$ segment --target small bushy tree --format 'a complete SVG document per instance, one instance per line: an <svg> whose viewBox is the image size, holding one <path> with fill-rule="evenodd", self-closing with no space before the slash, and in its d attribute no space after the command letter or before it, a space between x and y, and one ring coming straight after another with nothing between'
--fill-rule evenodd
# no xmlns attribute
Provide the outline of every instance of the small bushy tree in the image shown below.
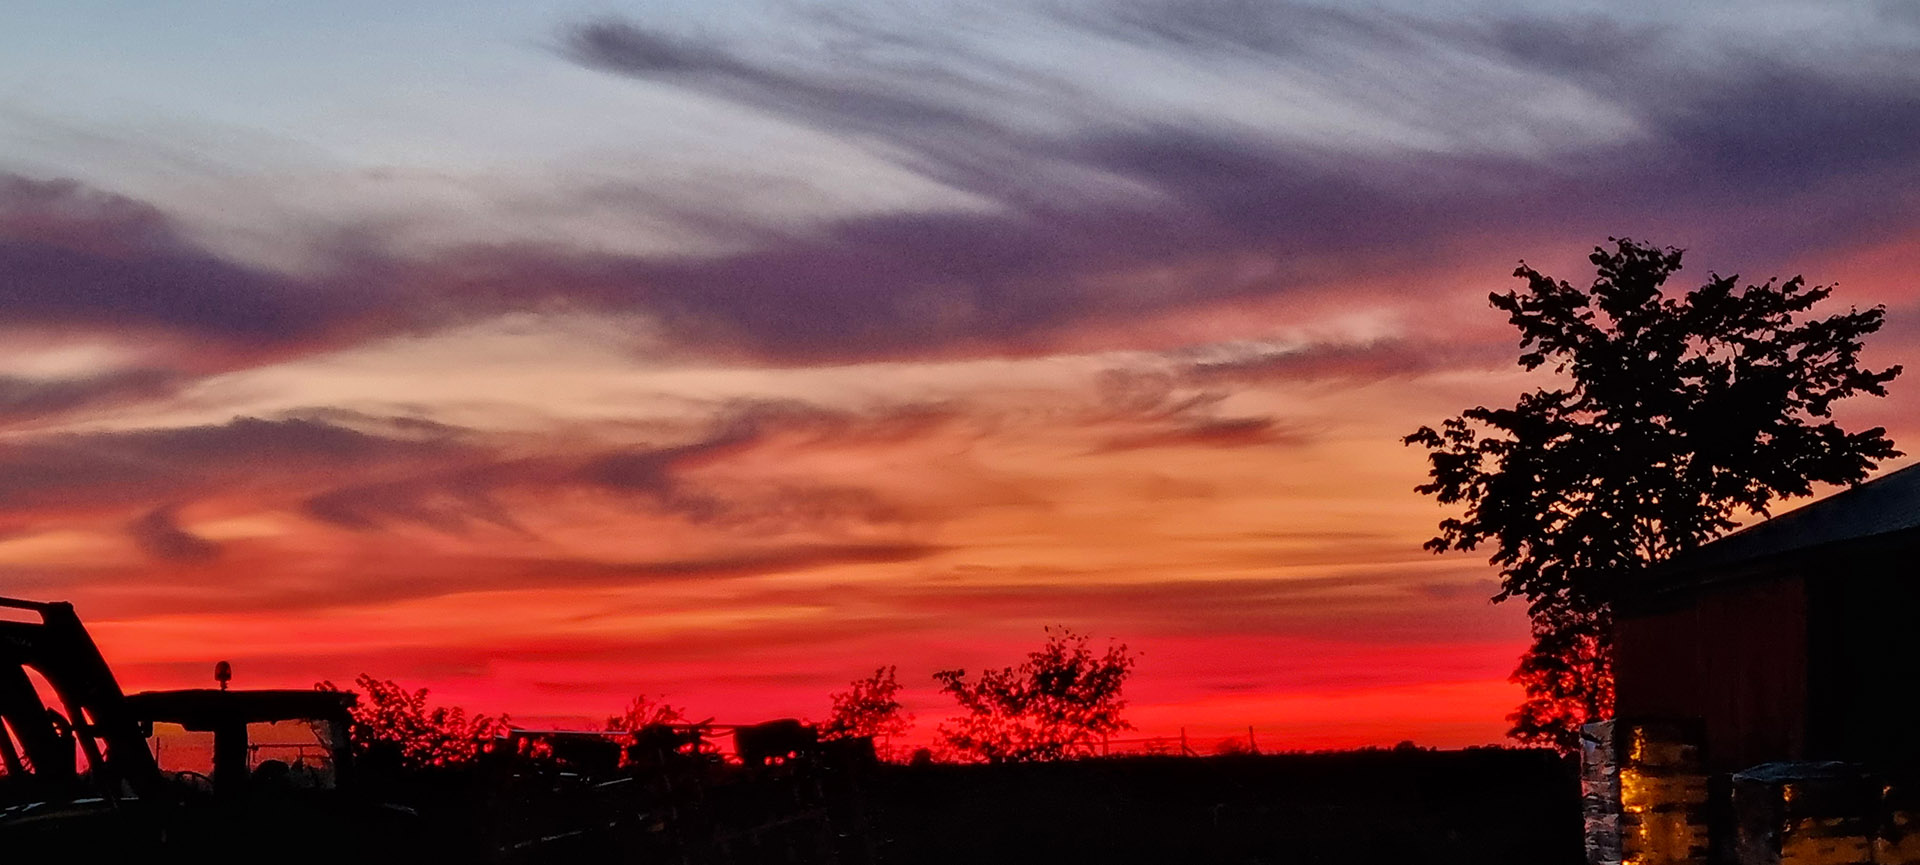
<svg viewBox="0 0 1920 865"><path fill-rule="evenodd" d="M956 752L970 758L993 763L1058 760L1091 754L1102 737L1132 727L1120 714L1126 703L1122 692L1137 660L1124 644L1110 643L1103 653L1094 653L1087 638L1066 629L1048 629L1048 641L1018 666L984 671L971 680L964 669L943 670L934 675L943 692L953 696L964 713L939 726L942 740Z"/></svg>
<svg viewBox="0 0 1920 865"><path fill-rule="evenodd" d="M408 689L390 680L379 680L363 673L355 679L359 699L352 711L350 738L357 755L377 761L384 758L408 770L465 763L481 752L488 742L506 732L506 718L480 714L469 715L462 707L428 706L428 688ZM325 680L316 686L319 690L338 691L344 690Z"/></svg>
<svg viewBox="0 0 1920 865"><path fill-rule="evenodd" d="M865 737L880 743L883 754L889 740L906 732L912 726L913 716L905 711L898 698L900 689L894 665L876 669L872 676L850 682L848 690L832 694L832 707L829 719L822 727L821 736L826 739Z"/></svg>

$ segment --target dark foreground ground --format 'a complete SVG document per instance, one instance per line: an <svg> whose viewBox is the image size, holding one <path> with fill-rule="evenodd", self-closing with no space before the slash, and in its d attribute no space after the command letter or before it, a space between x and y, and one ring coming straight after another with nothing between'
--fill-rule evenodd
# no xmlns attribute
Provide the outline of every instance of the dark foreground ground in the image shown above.
<svg viewBox="0 0 1920 865"><path fill-rule="evenodd" d="M1180 865L1305 865L1309 863L1425 863L1429 865L1573 865L1582 861L1577 778L1572 764L1546 752L1488 749L1450 752L1396 751L1196 758L1147 757L1030 765L883 767L871 781L869 813L877 858L888 865L979 865L986 863L1176 863Z"/></svg>
<svg viewBox="0 0 1920 865"><path fill-rule="evenodd" d="M1429 865L1575 865L1581 861L1579 806L1574 766L1549 752L1488 749L1462 752L1390 751L1303 755L1111 758L1047 764L896 766L862 760L803 760L754 768L700 759L600 776L512 760L368 779L362 792L288 790L132 808L79 799L58 807L0 812L0 861L151 862L494 863L498 865L996 865L1099 863L1103 865L1284 865L1398 863Z"/></svg>

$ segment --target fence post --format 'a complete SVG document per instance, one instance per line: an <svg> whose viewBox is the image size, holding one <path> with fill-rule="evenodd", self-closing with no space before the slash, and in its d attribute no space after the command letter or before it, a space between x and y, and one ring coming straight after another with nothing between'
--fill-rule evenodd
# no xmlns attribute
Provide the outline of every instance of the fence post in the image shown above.
<svg viewBox="0 0 1920 865"><path fill-rule="evenodd" d="M1249 754L1259 754L1253 726L1249 724L1248 728L1249 748Z"/></svg>

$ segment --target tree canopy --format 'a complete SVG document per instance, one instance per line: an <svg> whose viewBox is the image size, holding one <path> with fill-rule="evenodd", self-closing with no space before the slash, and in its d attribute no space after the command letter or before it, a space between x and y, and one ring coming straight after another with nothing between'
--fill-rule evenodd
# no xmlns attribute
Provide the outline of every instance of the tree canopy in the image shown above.
<svg viewBox="0 0 1920 865"><path fill-rule="evenodd" d="M943 692L953 696L965 713L939 726L943 742L959 754L988 762L1048 761L1090 754L1101 738L1132 726L1120 716L1126 702L1122 692L1137 660L1124 644L1110 643L1103 653L1095 654L1088 638L1066 629L1049 629L1047 642L1016 667L984 670L971 681L963 669L943 670L934 675Z"/></svg>
<svg viewBox="0 0 1920 865"><path fill-rule="evenodd" d="M353 708L349 737L358 755L387 760L404 768L414 769L463 763L475 757L491 739L506 732L506 718L480 714L468 715L462 707L428 706L426 688L407 689L390 680L379 680L363 673L355 681L360 699ZM342 691L329 680L316 685L321 690Z"/></svg>
<svg viewBox="0 0 1920 865"><path fill-rule="evenodd" d="M848 690L831 694L832 707L829 719L823 726L822 737L829 739L862 737L883 740L903 734L910 728L914 717L905 711L898 698L900 689L894 665L877 668L872 676L850 682Z"/></svg>
<svg viewBox="0 0 1920 865"><path fill-rule="evenodd" d="M1526 288L1489 296L1520 333L1520 367L1553 372L1553 383L1522 394L1511 408L1476 407L1404 438L1429 450L1430 480L1416 490L1463 511L1443 521L1426 547L1436 552L1489 548L1502 580L1497 600L1526 599L1536 642L1515 675L1530 698L1512 718L1516 738L1572 746L1580 723L1611 711L1611 605L1623 575L1707 542L1783 499L1812 495L1815 484L1858 483L1883 459L1900 455L1881 427L1850 433L1831 417L1836 402L1860 394L1882 396L1901 367L1872 370L1861 365L1862 340L1884 323L1883 307L1816 317L1810 311L1834 292L1831 285L1809 285L1802 277L1742 285L1738 276L1711 275L1699 288L1669 295L1665 283L1681 267L1682 251L1613 237L1589 256L1597 277L1579 288L1521 264L1514 272Z"/></svg>

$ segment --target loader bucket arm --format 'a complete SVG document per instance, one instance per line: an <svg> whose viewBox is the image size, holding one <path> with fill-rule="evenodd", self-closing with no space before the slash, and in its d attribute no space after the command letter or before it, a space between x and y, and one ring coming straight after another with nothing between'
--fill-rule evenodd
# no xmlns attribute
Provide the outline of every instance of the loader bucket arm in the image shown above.
<svg viewBox="0 0 1920 865"><path fill-rule="evenodd" d="M69 603L0 599L0 608L37 614L39 621L0 620L0 715L19 746L10 762L23 756L35 779L53 790L76 779L73 749L78 744L99 791L111 799L119 794L122 782L139 796L165 796L164 779L148 748L142 727L127 706L125 696L103 656ZM58 697L59 706L46 706L27 674L29 669L39 672Z"/></svg>

